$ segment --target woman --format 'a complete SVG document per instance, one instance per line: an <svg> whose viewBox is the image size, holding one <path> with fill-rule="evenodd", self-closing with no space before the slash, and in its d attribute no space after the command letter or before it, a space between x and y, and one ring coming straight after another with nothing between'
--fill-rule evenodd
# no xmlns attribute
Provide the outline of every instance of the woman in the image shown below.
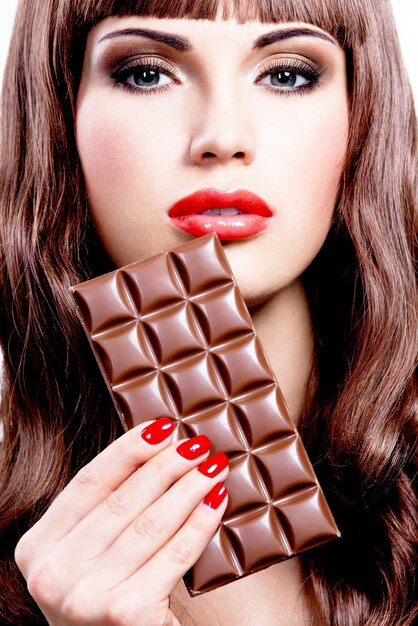
<svg viewBox="0 0 418 626"><path fill-rule="evenodd" d="M0 612L3 624L258 624L411 625L416 614L412 581L414 506L412 485L416 408L413 374L417 349L416 288L413 271L413 217L416 204L416 123L411 94L403 68L389 3L350 0L191 2L84 0L21 0L4 80L1 150L1 338L5 362L1 418L4 425L0 498L2 539ZM124 433L76 318L67 287L132 261L139 260L200 234L201 218L185 233L169 212L180 198L210 188L255 192L268 205L271 216L256 233L242 230L234 238L235 216L204 217L218 233L342 533L342 539L191 600L180 579L200 555L220 521L228 500L220 492L229 470L223 465L214 479L201 471L210 453L206 444L192 460L179 454L167 420Z"/></svg>

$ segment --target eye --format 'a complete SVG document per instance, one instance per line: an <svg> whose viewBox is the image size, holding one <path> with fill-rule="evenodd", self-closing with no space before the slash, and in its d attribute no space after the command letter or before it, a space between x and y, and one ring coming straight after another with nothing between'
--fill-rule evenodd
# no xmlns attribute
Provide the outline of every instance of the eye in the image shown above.
<svg viewBox="0 0 418 626"><path fill-rule="evenodd" d="M175 71L158 59L149 60L143 59L129 62L117 69L112 73L112 77L116 85L133 91L145 93L153 93L157 91L164 91L176 82L175 75Z"/></svg>
<svg viewBox="0 0 418 626"><path fill-rule="evenodd" d="M272 86L288 89L301 86L308 83L308 79L297 73L292 71L280 71L275 72L271 73L263 79L261 80L259 84L268 84Z"/></svg>
<svg viewBox="0 0 418 626"><path fill-rule="evenodd" d="M270 90L276 93L280 93L287 92L287 95L292 92L302 93L312 89L318 84L321 76L324 72L321 68L308 65L297 59L278 59L261 69L261 75L257 81L257 84L266 86Z"/></svg>
<svg viewBox="0 0 418 626"><path fill-rule="evenodd" d="M159 85L159 86L172 83L172 79L157 68L143 65L138 67L130 72L125 78L125 82L137 87L144 88L153 87Z"/></svg>

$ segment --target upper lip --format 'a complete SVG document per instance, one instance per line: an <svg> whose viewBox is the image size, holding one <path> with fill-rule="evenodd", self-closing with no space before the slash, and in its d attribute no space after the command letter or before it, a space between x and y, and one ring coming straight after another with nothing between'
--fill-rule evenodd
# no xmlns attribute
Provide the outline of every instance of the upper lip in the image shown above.
<svg viewBox="0 0 418 626"><path fill-rule="evenodd" d="M227 191L223 191L212 188L197 191L181 199L170 207L168 214L171 217L176 217L194 214L198 214L208 209L233 207L241 211L266 217L272 217L272 211L266 203L258 196L252 192L243 189Z"/></svg>

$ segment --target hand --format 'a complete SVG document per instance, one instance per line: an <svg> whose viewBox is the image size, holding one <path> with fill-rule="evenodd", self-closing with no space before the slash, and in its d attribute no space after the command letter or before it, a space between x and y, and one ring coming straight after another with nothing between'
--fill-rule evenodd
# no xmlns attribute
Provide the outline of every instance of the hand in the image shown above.
<svg viewBox="0 0 418 626"><path fill-rule="evenodd" d="M198 559L218 527L227 504L227 496L215 507L227 489L220 484L228 475L227 457L222 453L203 463L209 455L210 440L203 435L171 444L173 427L171 420L163 418L135 427L120 437L82 469L58 496L44 515L18 542L15 554L16 562L27 582L29 590L51 626L99 625L108 626L172 626L180 624L169 609L169 595L181 578ZM215 477L213 465L217 462L220 470ZM208 495L208 504L201 500Z"/></svg>

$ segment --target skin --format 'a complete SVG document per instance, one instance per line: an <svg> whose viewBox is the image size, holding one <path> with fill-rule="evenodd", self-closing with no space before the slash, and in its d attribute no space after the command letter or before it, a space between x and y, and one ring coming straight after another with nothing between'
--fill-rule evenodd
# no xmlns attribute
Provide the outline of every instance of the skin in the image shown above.
<svg viewBox="0 0 418 626"><path fill-rule="evenodd" d="M312 334L309 308L300 276L321 248L329 229L337 199L348 134L348 103L344 53L335 41L313 36L293 37L254 51L251 46L258 37L273 30L302 26L316 33L327 34L310 24L237 24L233 19L209 21L157 19L131 17L104 19L89 33L77 103L75 126L78 149L83 168L91 213L105 248L118 266L143 259L192 238L171 225L167 213L172 203L197 190L211 186L223 190L239 187L255 192L269 204L274 215L270 228L249 239L224 243L225 251L295 420L299 417L312 358ZM259 623L283 626L310 623L309 589L304 585L299 559L294 558L191 600L180 579L202 553L226 509L227 497L218 509L210 509L201 501L214 485L227 479L228 467L211 479L196 471L209 452L191 462L180 457L170 437L154 447L140 439L137 426L114 442L75 477L36 525L18 542L16 560L28 583L28 589L52 625L115 624L141 625L166 626L187 624L175 608L175 599L183 603L196 624L229 626ZM163 78L164 89L147 95L124 88L111 77L116 65L131 56L161 59L176 72L175 80ZM281 91L271 84L271 76L259 77L277 58L288 64L298 61L320 71L319 82L312 91ZM147 28L188 37L193 47L186 53L144 38L102 37L127 27ZM132 84L133 76L125 74L124 81Z"/></svg>

